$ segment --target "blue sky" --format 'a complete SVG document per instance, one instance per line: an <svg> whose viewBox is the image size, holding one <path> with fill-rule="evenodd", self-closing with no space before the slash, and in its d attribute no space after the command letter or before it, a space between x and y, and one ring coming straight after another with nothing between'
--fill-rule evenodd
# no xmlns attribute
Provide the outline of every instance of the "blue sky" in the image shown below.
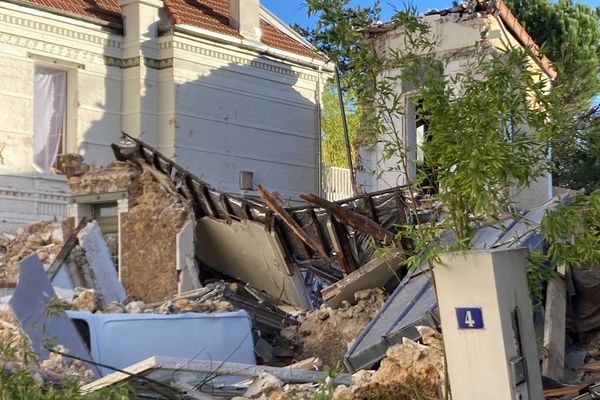
<svg viewBox="0 0 600 400"><path fill-rule="evenodd" d="M304 27L309 26L312 22L308 19L305 4L305 0L261 0L261 3L281 19L288 24L297 23ZM446 8L452 4L452 0L414 0L412 4L417 4L420 11L437 8L437 9ZM389 4L394 4L398 8L402 8L403 0L381 0L383 11L382 16L382 20L388 20L391 16L393 8ZM369 5L373 3L373 0L352 0L350 4L359 5ZM578 2L586 3L594 7L600 6L600 0L581 0Z"/></svg>

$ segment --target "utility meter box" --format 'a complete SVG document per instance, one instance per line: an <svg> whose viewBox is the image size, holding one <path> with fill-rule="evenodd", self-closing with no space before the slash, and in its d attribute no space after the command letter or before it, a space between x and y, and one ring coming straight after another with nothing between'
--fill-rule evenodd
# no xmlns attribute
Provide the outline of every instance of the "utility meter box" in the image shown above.
<svg viewBox="0 0 600 400"><path fill-rule="evenodd" d="M438 300L448 366L449 377L453 400L485 399L490 400L543 400L543 394L531 305L527 283L528 249L502 249L442 254L440 264L434 268L438 294Z"/></svg>

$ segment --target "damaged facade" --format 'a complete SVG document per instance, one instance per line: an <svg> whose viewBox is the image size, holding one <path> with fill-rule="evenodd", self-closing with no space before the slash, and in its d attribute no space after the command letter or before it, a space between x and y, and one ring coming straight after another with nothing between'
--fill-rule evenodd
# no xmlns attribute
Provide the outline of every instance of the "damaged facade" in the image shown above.
<svg viewBox="0 0 600 400"><path fill-rule="evenodd" d="M432 35L436 35L436 53L441 57L450 57L444 72L449 77L462 72L468 64L470 55L485 41L498 51L510 48L528 48L530 52L530 68L550 85L556 74L549 59L543 55L537 45L503 2L503 0L466 2L441 11L431 11L421 18L429 25ZM407 82L394 81L396 92L402 95L404 102L404 112L396 116L394 122L407 148L409 164L408 178L399 172L397 166L400 161L398 157L385 157L384 141L380 141L374 145L361 147L359 151L360 163L357 169L357 181L366 193L405 184L407 178L412 181L416 177L418 165L422 156L418 150L420 145L427 137L427 122L420 120L417 116L414 85ZM526 188L514 188L515 207L520 210L524 210L541 205L552 198L552 187L551 174L539 179ZM404 45L403 29L396 29L392 22L375 25L367 32L380 42L384 53L391 59L394 50L401 49ZM383 73L392 75L396 73L392 69Z"/></svg>
<svg viewBox="0 0 600 400"><path fill-rule="evenodd" d="M331 70L324 58L313 51L308 43L256 1L207 0L191 3L178 0L107 0L95 1L7 0L0 2L0 36L3 74L0 80L0 103L5 111L5 123L0 141L0 226L5 229L44 219L61 220L68 215L68 187L65 178L52 172L62 168L62 154L81 153L89 165L104 166L113 161L109 146L119 140L121 131L139 137L224 192L240 193L240 173L249 178L243 187L250 195L256 184L266 184L286 197L296 199L301 192L318 192L320 187L319 132L320 89Z"/></svg>
<svg viewBox="0 0 600 400"><path fill-rule="evenodd" d="M290 399L315 396L325 390L333 400L367 399L375 394L389 399L440 398L446 385L438 306L429 270L418 268L408 271L404 261L414 247L402 236L399 226L416 223L437 213L422 198L397 185L333 203L319 197L318 92L327 64L262 8L248 10L236 21L235 6L259 5L253 0L232 1L231 21L219 17L221 32L206 30L203 9L179 0L120 0L117 7L109 0L97 2L92 8L69 8L71 12L85 10L85 19L73 25L70 14L58 16L43 6L46 0L0 2L7 12L40 19L48 18L92 32L98 17L109 18L97 29L120 50L96 48L97 56L76 69L78 80L93 70L96 78L115 73L106 91L115 90L118 107L99 127L81 130L78 117L75 140L64 130L63 145L80 153L61 156L59 166L65 177L58 178L69 195L69 217L62 224L38 223L0 234L0 282L6 295L0 306L0 338L26 340L35 349L39 363L34 367L48 383L62 376L75 376L85 393L128 384L140 398L187 398ZM501 30L511 19L497 2L500 17L485 10L473 10L471 19L453 9L426 16L460 47L479 39L485 26L501 32L497 45L522 45L523 36ZM543 217L562 197L501 225L487 227L476 234L476 248L543 247L543 239L537 230ZM264 137L254 143L270 156L285 157L290 147L299 153L288 158L290 170L274 168L279 161L246 152L248 131ZM256 190L236 195L241 171L252 172ZM46 315L57 297L67 302L70 310L57 312L59 323ZM60 337L59 347L46 348L39 327ZM318 369L343 364L353 375L341 373L334 377ZM214 140L213 134L223 137L223 151L200 147ZM245 108L247 98L264 111L260 117ZM16 59L26 50L17 42L9 45ZM27 63L31 73L42 58L34 55ZM540 68L551 77L551 67L540 57ZM382 256L382 250L393 240L395 249ZM126 36L122 36L121 12L126 16ZM100 95L81 90L80 99ZM108 106L108 97L95 98L99 104ZM86 362L71 360L73 354L82 355ZM221 2L214 2L214 10L226 10ZM192 80L215 75L215 81ZM306 202L289 204L289 196ZM78 111L92 107L81 101ZM367 188L381 183L364 181ZM13 312L4 310L7 300Z"/></svg>

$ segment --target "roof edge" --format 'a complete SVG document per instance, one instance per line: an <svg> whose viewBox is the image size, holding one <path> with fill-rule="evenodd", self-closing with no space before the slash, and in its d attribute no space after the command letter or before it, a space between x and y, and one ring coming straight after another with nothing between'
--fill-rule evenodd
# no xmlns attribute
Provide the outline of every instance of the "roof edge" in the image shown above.
<svg viewBox="0 0 600 400"><path fill-rule="evenodd" d="M123 31L123 23L113 22L97 18L94 18L80 14L52 7L42 5L23 0L1 0L2 2L16 5L22 7L44 12L68 18L74 19L88 23L101 26L105 29Z"/></svg>
<svg viewBox="0 0 600 400"><path fill-rule="evenodd" d="M518 20L510 10L503 0L495 0L495 7L498 12L500 17L514 35L517 40L524 46L530 49L533 57L538 63L544 72L553 80L557 77L557 73L548 57L542 54L540 48Z"/></svg>

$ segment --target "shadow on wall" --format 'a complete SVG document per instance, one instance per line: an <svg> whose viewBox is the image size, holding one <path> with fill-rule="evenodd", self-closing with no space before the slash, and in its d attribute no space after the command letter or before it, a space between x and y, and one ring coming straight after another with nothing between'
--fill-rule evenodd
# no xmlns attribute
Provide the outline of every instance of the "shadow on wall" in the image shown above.
<svg viewBox="0 0 600 400"><path fill-rule="evenodd" d="M147 76L142 85L132 88L140 91L141 116L139 124L141 132L131 132L127 121L128 115L127 94L117 97L113 77L122 76L123 85L127 85L127 75L134 72L109 66L102 102L95 102L94 107L106 109L103 117L92 122L85 128L86 110L79 109L79 115L84 115L79 151L90 164L110 163L112 158L102 162L105 157L97 152L111 151L109 147L97 148L99 141L108 144L120 141L120 131L139 137L222 192L240 194L240 171L249 171L253 173L255 187L260 184L286 198L298 199L298 194L304 192L318 193L319 187L319 115L316 103L316 82L300 79L290 66L261 58L248 59L232 54L230 50L223 50L223 54L213 51L216 57L236 60L218 68L211 66L217 60L193 53L174 59L172 68L157 69L147 65ZM82 80L79 84L80 103L84 104L94 94L88 93ZM124 114L118 129L114 116L117 106ZM254 191L246 195L257 195Z"/></svg>
<svg viewBox="0 0 600 400"><path fill-rule="evenodd" d="M112 82L110 77L120 75L124 84L139 70L147 75L130 87L123 86L123 94L115 101L123 111L122 129L108 131L116 124L110 111L91 123L83 135L81 150L86 161L95 157L95 147L89 145L103 133L107 144L120 141L120 130L139 138L222 192L240 194L239 179L241 171L253 171L255 187L259 184L288 198L298 198L298 193L319 191L319 154L318 113L315 90L317 82L301 76L289 66L258 57L249 60L245 54L233 54L230 50L211 48L211 57L200 54L203 50L189 51L181 54L171 62L127 68L109 67L107 81ZM144 196L158 196L155 203L129 199L129 212L119 215L120 259L120 277L129 295L147 300L159 301L177 291L178 273L178 235L187 220L187 215L167 208L159 198L163 195L144 190ZM104 101L107 109L113 109L114 87L109 84L105 86ZM142 111L135 122L127 114L137 100ZM139 91L141 96L131 99L127 90ZM142 132L127 132L126 126L137 126ZM80 81L80 95L86 99L89 93L82 93L84 83ZM213 65L223 59L228 62L217 69ZM267 241L271 234L264 232Z"/></svg>

